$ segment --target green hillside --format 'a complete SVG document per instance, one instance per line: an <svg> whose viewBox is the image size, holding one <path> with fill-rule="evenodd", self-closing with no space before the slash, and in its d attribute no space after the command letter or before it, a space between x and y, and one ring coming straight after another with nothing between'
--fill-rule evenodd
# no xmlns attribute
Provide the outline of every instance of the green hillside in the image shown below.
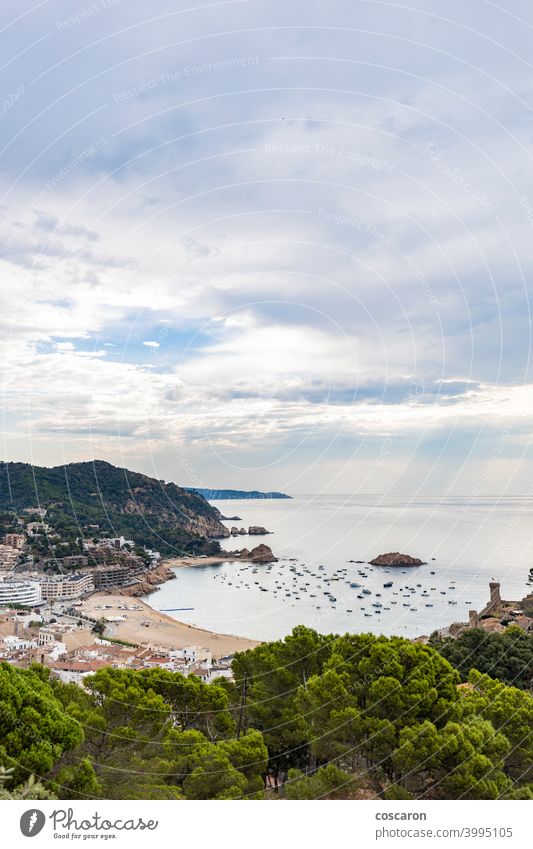
<svg viewBox="0 0 533 849"><path fill-rule="evenodd" d="M219 512L200 495L186 490L173 483L168 483L100 461L67 464L51 468L33 466L25 463L0 463L0 510L21 510L36 507L47 509L46 521L65 538L88 533L87 525L99 525L99 532L108 535L120 535L133 536L138 543L156 548L165 553L185 551L218 551L219 545L212 539L224 535Z"/></svg>

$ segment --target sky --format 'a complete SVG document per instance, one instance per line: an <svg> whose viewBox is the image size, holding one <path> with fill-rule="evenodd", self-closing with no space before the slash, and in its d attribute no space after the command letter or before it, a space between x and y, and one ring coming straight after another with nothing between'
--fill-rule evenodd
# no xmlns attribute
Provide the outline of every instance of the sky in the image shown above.
<svg viewBox="0 0 533 849"><path fill-rule="evenodd" d="M533 10L526 0L495 2L343 0L230 0L226 2L91 0L3 0L0 12L0 329L4 460L49 465L98 458L184 485L270 489L288 492L507 495L533 496L533 374L531 364L531 276L533 257Z"/></svg>

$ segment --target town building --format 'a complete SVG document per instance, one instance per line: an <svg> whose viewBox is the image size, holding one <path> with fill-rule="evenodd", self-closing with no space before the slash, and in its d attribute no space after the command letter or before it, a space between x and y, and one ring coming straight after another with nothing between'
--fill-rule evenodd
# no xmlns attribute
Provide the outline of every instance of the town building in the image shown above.
<svg viewBox="0 0 533 849"><path fill-rule="evenodd" d="M202 662L207 666L210 666L212 662L212 654L210 650L199 646L189 646L181 649L172 649L168 650L168 653L171 658L181 658L188 663L194 664Z"/></svg>
<svg viewBox="0 0 533 849"><path fill-rule="evenodd" d="M9 635L4 637L0 642L0 651L2 648L5 652L9 653L21 651L36 647L38 645L35 641L16 635Z"/></svg>
<svg viewBox="0 0 533 849"><path fill-rule="evenodd" d="M71 555L69 556L65 556L62 560L63 566L66 568L82 568L88 565L88 557L84 555Z"/></svg>
<svg viewBox="0 0 533 849"><path fill-rule="evenodd" d="M130 568L122 563L117 563L115 564L97 566L88 570L88 574L92 575L94 583L94 589L99 590L108 589L117 586L121 586L132 580L132 574Z"/></svg>
<svg viewBox="0 0 533 849"><path fill-rule="evenodd" d="M71 575L49 576L44 576L40 581L42 597L44 601L61 601L78 598L85 594L94 592L95 588L94 580L92 575L88 573L76 573Z"/></svg>
<svg viewBox="0 0 533 849"><path fill-rule="evenodd" d="M19 580L6 578L5 580L0 580L0 605L19 604L29 606L39 605L42 601L41 587L39 582L35 580Z"/></svg>
<svg viewBox="0 0 533 849"><path fill-rule="evenodd" d="M30 515L38 515L42 520L46 516L47 510L46 508L36 507L31 507L27 508L23 508L22 513Z"/></svg>
<svg viewBox="0 0 533 849"><path fill-rule="evenodd" d="M24 535L20 534L12 533L7 533L4 538L5 545L10 548L19 550L19 551L23 549L26 541Z"/></svg>
<svg viewBox="0 0 533 849"><path fill-rule="evenodd" d="M0 544L0 570L6 572L13 571L19 560L21 553L19 549L9 546Z"/></svg>
<svg viewBox="0 0 533 849"><path fill-rule="evenodd" d="M104 668L109 664L104 660L79 661L68 659L64 659L50 662L50 669L62 682L66 684L70 683L81 684L84 678Z"/></svg>
<svg viewBox="0 0 533 849"><path fill-rule="evenodd" d="M26 525L26 529L29 535L33 536L38 533L48 533L50 530L50 526L43 522L31 522Z"/></svg>

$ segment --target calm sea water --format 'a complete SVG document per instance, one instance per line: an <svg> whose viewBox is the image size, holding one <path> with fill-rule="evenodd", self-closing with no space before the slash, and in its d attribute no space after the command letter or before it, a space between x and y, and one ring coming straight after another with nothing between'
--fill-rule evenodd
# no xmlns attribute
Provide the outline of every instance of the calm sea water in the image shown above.
<svg viewBox="0 0 533 849"><path fill-rule="evenodd" d="M415 637L456 621L466 621L469 608L480 609L488 600L488 584L493 578L501 582L503 598L520 599L526 594L528 570L533 564L533 528L528 498L382 498L375 496L301 496L291 500L214 502L225 516L238 515L242 520L225 522L227 526L261 524L274 533L267 537L241 536L222 541L227 550L267 543L281 560L270 567L227 562L220 565L175 569L177 578L146 598L155 609L193 608L172 613L177 619L212 630L261 639L284 637L297 624L306 624L323 633L370 632ZM427 561L427 565L404 570L376 568L347 562L351 560L367 561L388 551L399 551ZM384 588L383 583L393 580L393 588ZM371 591L360 598L363 588Z"/></svg>

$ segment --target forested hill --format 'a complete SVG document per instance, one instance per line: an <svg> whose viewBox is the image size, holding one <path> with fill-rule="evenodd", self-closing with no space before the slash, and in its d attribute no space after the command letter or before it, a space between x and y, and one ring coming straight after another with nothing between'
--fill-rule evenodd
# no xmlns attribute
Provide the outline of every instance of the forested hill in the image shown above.
<svg viewBox="0 0 533 849"><path fill-rule="evenodd" d="M0 510L20 510L35 507L47 508L46 521L63 530L70 524L83 528L89 524L97 524L104 533L133 535L138 542L156 547L163 551L181 547L190 549L188 543L200 538L224 536L225 530L220 521L220 513L199 494L169 483L101 461L68 464L51 468L34 466L24 463L0 463Z"/></svg>
<svg viewBox="0 0 533 849"><path fill-rule="evenodd" d="M255 499L289 499L292 497L284 493L276 492L247 491L227 489L199 488L189 488L189 492L194 492L200 494L205 498L209 500Z"/></svg>

